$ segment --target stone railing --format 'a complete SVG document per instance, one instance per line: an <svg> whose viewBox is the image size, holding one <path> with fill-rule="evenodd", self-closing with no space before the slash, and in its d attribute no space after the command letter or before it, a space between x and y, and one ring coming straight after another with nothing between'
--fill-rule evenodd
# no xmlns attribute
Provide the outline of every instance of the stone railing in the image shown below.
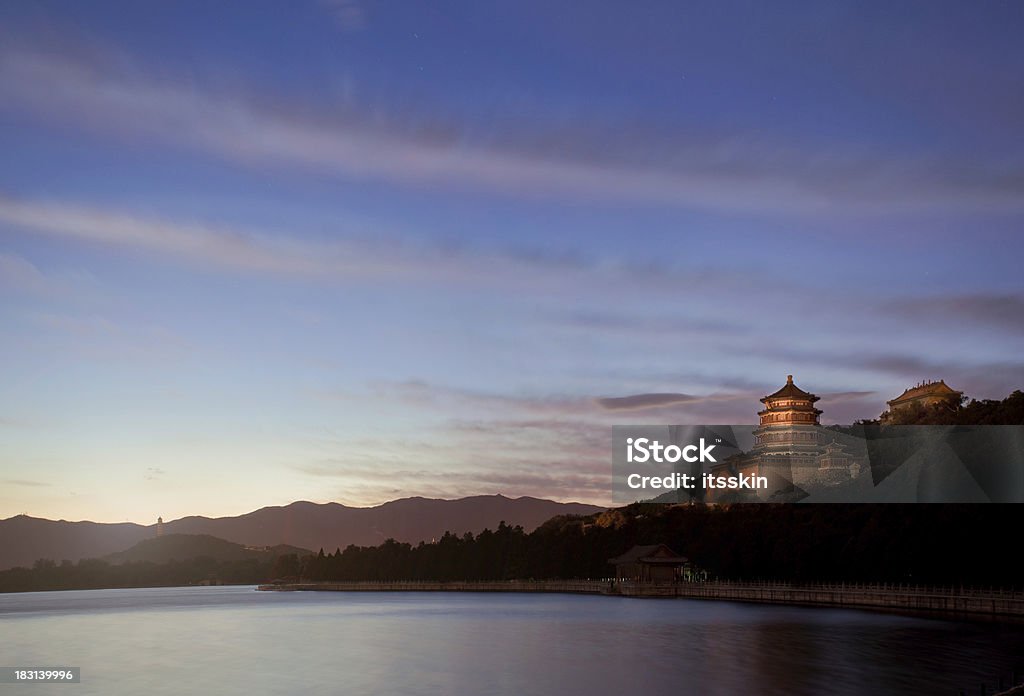
<svg viewBox="0 0 1024 696"><path fill-rule="evenodd" d="M1024 592L1010 590L909 585L826 583L801 585L781 583L718 582L660 584L621 582L616 584L617 592L625 596L650 597L671 597L855 608L867 608L959 614L1024 617Z"/></svg>
<svg viewBox="0 0 1024 696"><path fill-rule="evenodd" d="M880 609L907 612L928 612L956 615L1000 617L1024 617L1024 592L993 589L882 584L819 583L802 585L783 583L734 582L724 581L661 583L590 579L578 580L451 581L447 582L403 581L339 582L307 582L260 585L259 590L297 591L382 592L392 591L411 592L506 592L596 594L649 598L678 598L852 608Z"/></svg>

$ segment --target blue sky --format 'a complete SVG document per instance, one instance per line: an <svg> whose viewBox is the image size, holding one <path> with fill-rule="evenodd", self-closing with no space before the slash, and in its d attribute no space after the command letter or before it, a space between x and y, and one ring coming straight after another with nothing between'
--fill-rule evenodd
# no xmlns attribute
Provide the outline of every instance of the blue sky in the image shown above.
<svg viewBox="0 0 1024 696"><path fill-rule="evenodd" d="M620 423L752 423L760 398L789 375L820 396L826 423L878 416L886 400L922 378L941 378L977 398L1000 398L1024 384L1024 287L1022 276L1024 201L1024 6L1014 2L970 3L404 3L335 0L309 3L9 3L0 8L0 245L0 518L15 514L110 521L234 514L299 499L366 505L409 495L452 497L486 492L610 503L610 425Z"/></svg>

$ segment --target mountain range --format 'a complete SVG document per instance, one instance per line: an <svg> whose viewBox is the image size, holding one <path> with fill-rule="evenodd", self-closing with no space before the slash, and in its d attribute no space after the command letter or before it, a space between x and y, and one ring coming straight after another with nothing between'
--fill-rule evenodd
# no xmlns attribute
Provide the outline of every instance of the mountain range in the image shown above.
<svg viewBox="0 0 1024 696"><path fill-rule="evenodd" d="M329 552L353 544L363 546L376 545L390 538L413 544L441 537L447 531L459 534L496 528L501 521L530 531L551 518L560 515L587 515L602 511L601 507L579 503L564 503L528 497L512 498L494 495L449 500L416 497L397 500L373 507L361 508L334 503L319 504L302 501L283 506L266 507L240 516L214 518L191 516L164 523L164 534L208 535L246 546L269 547L283 544L316 550L323 548ZM29 566L39 558L76 561L85 558L103 557L125 550L143 540L156 537L156 525L57 521L20 515L0 521L0 570L18 566Z"/></svg>
<svg viewBox="0 0 1024 696"><path fill-rule="evenodd" d="M207 535L170 534L155 538L146 538L127 550L104 556L103 560L113 564L144 562L159 564L175 561L182 561L202 557L220 561L254 560L259 561L272 560L284 554L295 554L301 557L310 554L310 550L282 544L270 547L251 547L238 544Z"/></svg>

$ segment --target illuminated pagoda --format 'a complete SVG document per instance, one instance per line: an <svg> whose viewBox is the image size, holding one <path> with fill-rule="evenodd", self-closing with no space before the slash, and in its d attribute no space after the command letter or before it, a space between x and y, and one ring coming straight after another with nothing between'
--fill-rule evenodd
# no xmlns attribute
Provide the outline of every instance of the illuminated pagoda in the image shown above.
<svg viewBox="0 0 1024 696"><path fill-rule="evenodd" d="M781 389L760 399L763 409L758 412L759 426L753 431L754 445L748 452L736 454L711 466L711 476L728 476L733 475L762 476L768 479L768 487L757 492L758 498L783 501L794 495L799 499L808 492L844 483L864 475L871 476L865 449L850 438L820 425L821 410L816 407L819 397L801 389L794 384L792 375L788 375L786 383ZM710 491L705 502L737 501L743 497L729 491Z"/></svg>
<svg viewBox="0 0 1024 696"><path fill-rule="evenodd" d="M758 412L760 426L754 431L755 443L752 453L763 463L767 463L774 457L785 457L791 465L813 465L821 451L819 439L820 429L819 418L822 412L813 405L820 399L817 395L802 390L794 384L792 375L788 375L786 384L776 392L760 399L766 408Z"/></svg>

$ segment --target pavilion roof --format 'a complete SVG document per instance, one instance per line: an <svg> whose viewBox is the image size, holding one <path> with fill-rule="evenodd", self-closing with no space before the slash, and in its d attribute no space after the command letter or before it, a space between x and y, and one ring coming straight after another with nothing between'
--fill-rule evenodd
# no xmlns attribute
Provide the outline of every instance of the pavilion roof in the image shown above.
<svg viewBox="0 0 1024 696"><path fill-rule="evenodd" d="M762 402L779 398L785 398L785 397L806 399L812 401L816 401L820 398L811 393L805 391L801 389L794 384L792 375L788 375L786 384L779 390L761 399Z"/></svg>
<svg viewBox="0 0 1024 696"><path fill-rule="evenodd" d="M654 544L652 545L636 545L618 557L609 559L608 563L616 565L634 563L669 564L684 564L690 562L687 557L681 556L664 544Z"/></svg>
<svg viewBox="0 0 1024 696"><path fill-rule="evenodd" d="M936 382L929 382L906 389L901 395L889 401L888 403L898 402L928 396L953 396L962 395L962 392L954 390L945 383L943 379Z"/></svg>

